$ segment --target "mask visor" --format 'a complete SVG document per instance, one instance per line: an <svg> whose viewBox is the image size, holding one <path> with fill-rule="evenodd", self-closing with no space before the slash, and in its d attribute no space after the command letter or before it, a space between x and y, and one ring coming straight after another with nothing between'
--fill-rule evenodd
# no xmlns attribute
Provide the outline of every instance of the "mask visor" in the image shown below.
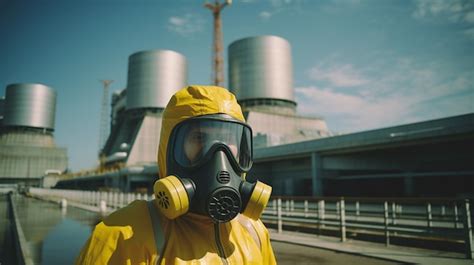
<svg viewBox="0 0 474 265"><path fill-rule="evenodd" d="M250 168L252 159L251 136L251 129L245 124L232 121L226 121L214 119L195 119L189 120L182 124L177 129L173 153L176 162L185 167L192 167L201 164L205 160L210 150L219 147L227 150L235 160L241 169L245 171Z"/></svg>

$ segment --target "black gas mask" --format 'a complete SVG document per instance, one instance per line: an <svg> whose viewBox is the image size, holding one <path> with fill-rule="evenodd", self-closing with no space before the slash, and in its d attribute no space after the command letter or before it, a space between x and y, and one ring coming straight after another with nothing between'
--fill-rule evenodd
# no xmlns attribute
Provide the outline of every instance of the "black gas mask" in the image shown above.
<svg viewBox="0 0 474 265"><path fill-rule="evenodd" d="M167 152L167 170L168 176L156 182L154 188L156 198L161 212L169 218L173 219L189 211L198 214L208 216L215 222L228 222L241 213L253 219L258 219L269 200L271 192L271 187L260 182L252 183L245 181L243 177L250 169L252 165L252 131L248 125L225 114L216 114L196 117L182 122L175 127L171 134Z"/></svg>

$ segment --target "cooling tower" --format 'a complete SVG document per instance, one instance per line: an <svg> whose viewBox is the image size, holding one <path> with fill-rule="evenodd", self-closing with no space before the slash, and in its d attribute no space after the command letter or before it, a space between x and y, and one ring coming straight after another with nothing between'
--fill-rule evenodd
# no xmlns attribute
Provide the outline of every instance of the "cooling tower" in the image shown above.
<svg viewBox="0 0 474 265"><path fill-rule="evenodd" d="M260 104L285 106L294 108L296 106L293 87L291 49L290 44L285 39L275 36L260 36L241 39L234 42L230 45L228 50L229 64L229 88L236 96L243 106L248 106Z"/></svg>
<svg viewBox="0 0 474 265"><path fill-rule="evenodd" d="M22 127L29 127L46 129L54 131L55 120L56 92L51 88L41 84L33 84L22 83L18 84L12 84L7 86L6 91L3 126Z"/></svg>
<svg viewBox="0 0 474 265"><path fill-rule="evenodd" d="M152 51L143 51L132 54L129 58L127 93L127 109L160 108L164 108L173 94L187 84L187 69L186 58L182 55L176 52L169 50L154 50Z"/></svg>

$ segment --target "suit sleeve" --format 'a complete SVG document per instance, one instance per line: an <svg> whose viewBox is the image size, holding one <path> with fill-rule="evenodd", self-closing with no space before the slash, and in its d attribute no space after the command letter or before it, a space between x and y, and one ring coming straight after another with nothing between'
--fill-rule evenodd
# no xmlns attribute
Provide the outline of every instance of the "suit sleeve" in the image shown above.
<svg viewBox="0 0 474 265"><path fill-rule="evenodd" d="M76 264L83 264L87 265L91 264L139 264L152 262L157 259L156 247L153 234L153 230L146 201L137 200L127 206L112 213L96 226L92 234L86 243L76 261Z"/></svg>
<svg viewBox="0 0 474 265"><path fill-rule="evenodd" d="M263 260L263 264L273 265L277 265L273 250L271 245L269 233L267 229L260 219L259 221L254 222L255 227L260 239L261 245L262 256Z"/></svg>
<svg viewBox="0 0 474 265"><path fill-rule="evenodd" d="M79 265L106 264L112 264L113 261L120 263L121 252L121 248L123 241L123 236L120 232L110 228L106 226L101 221L95 228L91 236L86 243L82 249L81 252L76 260L75 264Z"/></svg>

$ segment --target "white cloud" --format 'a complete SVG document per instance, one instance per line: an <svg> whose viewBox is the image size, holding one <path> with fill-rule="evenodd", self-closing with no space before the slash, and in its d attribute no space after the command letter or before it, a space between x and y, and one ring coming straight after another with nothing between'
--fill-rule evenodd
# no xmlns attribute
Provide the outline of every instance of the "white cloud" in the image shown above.
<svg viewBox="0 0 474 265"><path fill-rule="evenodd" d="M414 18L421 19L426 19L432 17L434 17L442 19L446 19L451 22L461 22L474 23L474 1L468 0L416 0L416 9L412 14Z"/></svg>
<svg viewBox="0 0 474 265"><path fill-rule="evenodd" d="M335 4L345 4L343 5L351 4L355 5L356 4L360 4L361 2L361 0L332 0L331 2Z"/></svg>
<svg viewBox="0 0 474 265"><path fill-rule="evenodd" d="M186 14L182 16L174 16L169 18L168 21L167 27L169 31L175 32L183 36L188 36L194 33L202 31L204 26L204 19L196 15L192 14Z"/></svg>
<svg viewBox="0 0 474 265"><path fill-rule="evenodd" d="M179 27L184 26L182 25L186 24L187 20L182 18L176 17L172 17L169 19L169 23L174 26Z"/></svg>
<svg viewBox="0 0 474 265"><path fill-rule="evenodd" d="M474 11L470 11L472 12L468 12L465 16L465 21L469 23L474 23Z"/></svg>
<svg viewBox="0 0 474 265"><path fill-rule="evenodd" d="M365 102L362 98L357 96L336 92L328 88L325 89L313 86L308 87L299 87L295 88L296 93L301 95L310 100L314 103L314 107L321 111L325 110L332 113L341 114L349 114L353 113L355 109L359 109L360 107L364 106Z"/></svg>
<svg viewBox="0 0 474 265"><path fill-rule="evenodd" d="M346 10L349 8L354 8L358 7L361 3L361 0L330 0L328 1L319 1L323 4L319 8L325 13L327 13L333 15L340 14L341 11Z"/></svg>
<svg viewBox="0 0 474 265"><path fill-rule="evenodd" d="M266 10L263 11L259 13L259 17L262 19L266 20L278 14L285 12L299 12L302 10L301 6L303 5L305 0L269 0L271 1L266 1L270 4L269 5Z"/></svg>
<svg viewBox="0 0 474 265"><path fill-rule="evenodd" d="M355 71L357 67L347 64L337 67L332 66L324 68L320 66L312 68L313 72L313 80L311 85L296 88L296 95L299 109L303 114L316 115L325 117L331 130L346 132L378 128L467 113L474 111L474 70L452 73L442 63L432 62L422 64L409 58L392 58L381 55L379 61L373 61L370 66L360 67ZM354 85L352 89L348 90L344 88L350 84ZM336 65L327 62L323 65ZM363 84L355 86L363 81L359 80L364 80Z"/></svg>
<svg viewBox="0 0 474 265"><path fill-rule="evenodd" d="M458 72L454 73L446 68L443 64L434 62L422 64L407 58L392 59L386 58L387 62L384 64L364 69L365 72L371 72L373 76L372 82L366 87L370 92L373 97L379 97L395 95L406 95L414 105L424 100L431 100L445 96L454 93L462 93L467 91L474 86L474 72Z"/></svg>
<svg viewBox="0 0 474 265"><path fill-rule="evenodd" d="M474 28L470 28L470 29L463 31L464 35L471 39L472 40L474 40Z"/></svg>
<svg viewBox="0 0 474 265"><path fill-rule="evenodd" d="M261 13L260 11L259 17L263 19L269 19L272 15L273 14L267 11L262 11Z"/></svg>
<svg viewBox="0 0 474 265"><path fill-rule="evenodd" d="M323 65L317 66L310 69L307 73L309 78L313 80L321 80L328 81L332 85L336 87L350 87L359 86L365 84L369 81L362 76L359 72L354 69L352 65L348 64L343 65L329 65L331 66Z"/></svg>
<svg viewBox="0 0 474 265"><path fill-rule="evenodd" d="M270 0L271 5L276 8L279 8L286 5L292 5L290 4L294 3L299 1L285 0Z"/></svg>
<svg viewBox="0 0 474 265"><path fill-rule="evenodd" d="M338 126L337 131L342 130L345 132L351 132L370 129L392 125L407 115L406 111L409 109L410 102L405 97L401 96L381 98L371 98L355 95L350 95L334 91L330 89L323 89L314 87L299 87L295 89L298 98L300 95L308 100L300 102L298 107L301 112L308 114L316 114L325 116L327 121L331 126L331 119L337 119L344 124Z"/></svg>

